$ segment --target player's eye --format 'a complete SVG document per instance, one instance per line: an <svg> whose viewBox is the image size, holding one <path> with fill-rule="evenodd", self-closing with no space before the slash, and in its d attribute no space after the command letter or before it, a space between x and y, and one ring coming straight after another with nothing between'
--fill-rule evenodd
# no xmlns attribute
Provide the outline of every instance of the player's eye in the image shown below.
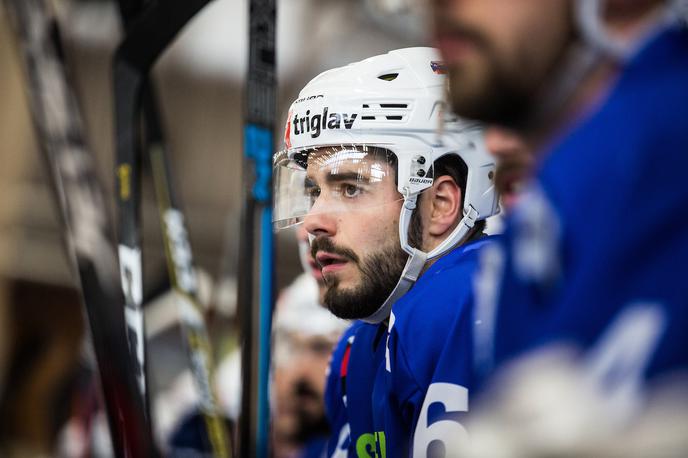
<svg viewBox="0 0 688 458"><path fill-rule="evenodd" d="M361 192L361 188L355 185L349 184L344 184L342 188L342 192L345 197L352 198L357 197Z"/></svg>
<svg viewBox="0 0 688 458"><path fill-rule="evenodd" d="M315 186L310 186L306 188L306 194L309 198L312 204L320 195L321 191L320 187L313 185Z"/></svg>
<svg viewBox="0 0 688 458"><path fill-rule="evenodd" d="M321 191L319 186L314 185L310 185L312 186L307 186L305 190L306 191L306 195L313 197L317 197L319 196Z"/></svg>

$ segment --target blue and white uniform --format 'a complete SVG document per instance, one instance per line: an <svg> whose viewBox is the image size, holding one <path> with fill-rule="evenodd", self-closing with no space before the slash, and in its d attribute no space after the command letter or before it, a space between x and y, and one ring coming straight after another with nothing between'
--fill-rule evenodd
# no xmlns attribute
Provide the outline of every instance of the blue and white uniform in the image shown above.
<svg viewBox="0 0 688 458"><path fill-rule="evenodd" d="M330 418L344 407L346 424L340 416L329 444L329 456L370 457L398 457L427 454L427 447L439 445L436 439L443 440L439 429L462 435L464 431L460 423L468 408L468 393L473 382L472 371L472 279L477 267L480 249L489 243L492 237L486 238L458 247L437 260L418 280L412 289L393 305L389 323L376 325L357 322L340 342L335 352L325 397ZM349 440L343 440L342 427L350 434ZM340 383L344 374L346 383Z"/></svg>
<svg viewBox="0 0 688 458"><path fill-rule="evenodd" d="M512 358L549 343L570 344L584 354L606 384L645 382L678 369L688 369L688 204L688 187L685 183L688 172L688 30L673 28L656 33L635 55L596 110L574 126L544 157L535 179L508 222L501 249L490 252L480 280L483 285L476 304L477 367L485 380ZM490 284L500 285L495 295L491 291Z"/></svg>

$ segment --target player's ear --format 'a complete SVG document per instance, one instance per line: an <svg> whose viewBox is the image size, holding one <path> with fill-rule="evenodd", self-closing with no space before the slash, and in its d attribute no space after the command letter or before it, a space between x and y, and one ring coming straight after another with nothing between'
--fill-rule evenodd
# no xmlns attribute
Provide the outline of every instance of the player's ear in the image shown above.
<svg viewBox="0 0 688 458"><path fill-rule="evenodd" d="M436 178L431 189L428 197L430 197L429 219L427 226L428 235L432 238L438 238L442 239L453 230L460 218L462 209L462 192L455 180L446 174Z"/></svg>

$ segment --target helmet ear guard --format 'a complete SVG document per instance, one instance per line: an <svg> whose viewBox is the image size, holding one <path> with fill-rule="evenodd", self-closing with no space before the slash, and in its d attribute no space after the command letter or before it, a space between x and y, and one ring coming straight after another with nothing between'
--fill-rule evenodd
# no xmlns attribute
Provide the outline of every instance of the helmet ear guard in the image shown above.
<svg viewBox="0 0 688 458"><path fill-rule="evenodd" d="M499 213L499 206L498 197L494 185L494 174L496 166L494 158L488 153L484 142L482 129L472 129L468 131L448 133L445 141L452 144L441 153L437 154L437 159L449 155L456 155L466 164L468 172L464 191L463 208L463 217L457 226L443 242L426 255L428 260L442 255L464 241L466 237L477 222ZM408 232L413 211L416 207L418 193L414 193L406 195L399 223L400 240L402 248L411 255L417 248L411 247L408 242Z"/></svg>
<svg viewBox="0 0 688 458"><path fill-rule="evenodd" d="M477 214L476 221L482 220L499 213L499 200L494 184L494 179L496 168L496 162L487 150L484 140L483 132L481 129L471 136L466 149L459 155L466 164L468 169L463 212L466 217L469 213L469 208L473 208Z"/></svg>
<svg viewBox="0 0 688 458"><path fill-rule="evenodd" d="M362 320L376 325L388 317L394 303L411 288L420 275L428 260L439 257L465 241L476 223L496 214L499 212L498 197L493 183L495 162L485 147L482 129L474 129L470 132L450 133L449 139L455 142L453 148L437 156L441 157L448 154L456 154L467 164L468 172L463 209L463 218L444 241L428 253L410 246L408 242L408 233L413 213L417 205L418 192L412 193L405 193L399 221L399 232L401 248L410 255L397 284L390 295L374 314Z"/></svg>

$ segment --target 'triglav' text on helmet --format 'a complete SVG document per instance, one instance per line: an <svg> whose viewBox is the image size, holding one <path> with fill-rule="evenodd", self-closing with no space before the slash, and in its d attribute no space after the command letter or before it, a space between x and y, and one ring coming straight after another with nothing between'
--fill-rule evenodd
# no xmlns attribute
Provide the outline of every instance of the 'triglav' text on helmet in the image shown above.
<svg viewBox="0 0 688 458"><path fill-rule="evenodd" d="M306 85L290 108L285 126L285 149L275 154L275 225L281 227L299 222L311 209L312 202L307 195L295 199L293 191L303 189L309 155L327 148L333 151L323 163L330 167L337 161L359 161L358 174L373 177L384 172L363 167L365 152L383 150L393 153L396 165L396 187L403 199L399 221L400 246L410 255L400 280L386 302L365 321L376 323L387 318L392 304L408 290L416 280L427 260L440 256L465 240L476 222L498 213L498 200L492 180L495 166L494 160L486 151L480 126L460 121L447 113L445 99L446 83L443 66L436 50L429 48L409 48L394 51L322 73ZM468 171L462 218L455 230L433 251L426 253L409 245L408 234L411 217L420 193L433 186L432 163L445 155L457 155L466 163Z"/></svg>

